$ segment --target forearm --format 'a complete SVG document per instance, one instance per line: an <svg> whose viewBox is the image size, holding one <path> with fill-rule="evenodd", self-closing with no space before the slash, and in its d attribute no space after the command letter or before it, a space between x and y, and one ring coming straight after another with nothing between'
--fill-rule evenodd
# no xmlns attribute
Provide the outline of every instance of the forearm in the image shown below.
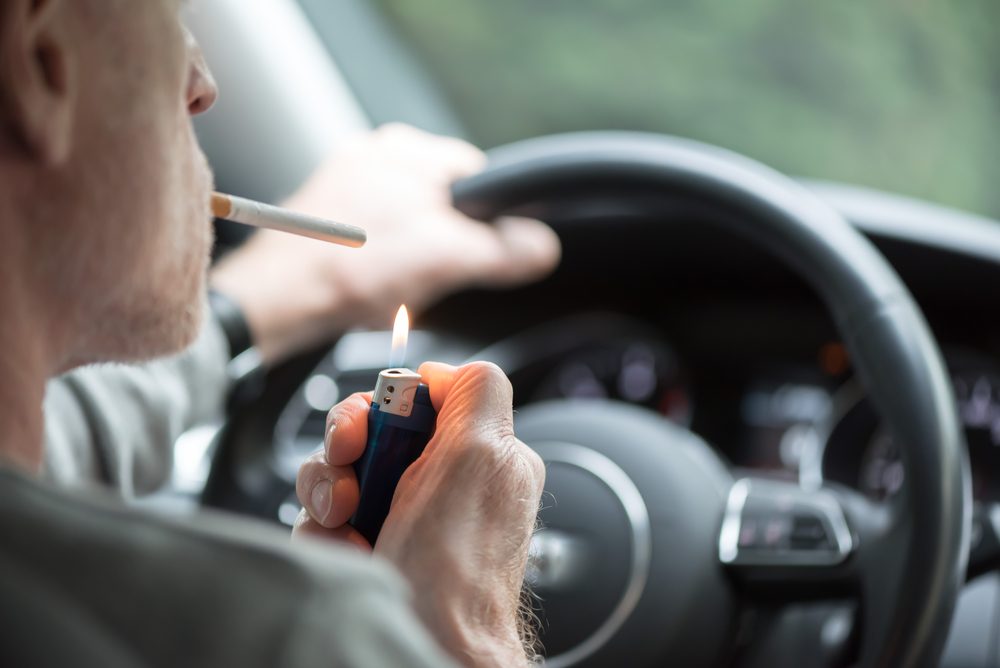
<svg viewBox="0 0 1000 668"><path fill-rule="evenodd" d="M210 284L215 291L224 295L239 306L263 362L271 365L328 338L332 331L341 331L359 324L357 309L351 308L345 293L349 281L327 281L315 279L309 274L310 265L297 265L294 260L303 245L320 244L315 241L287 237L279 233L265 231L257 233L241 247L220 261L210 274ZM292 262L276 263L271 261L278 254L292 258Z"/></svg>
<svg viewBox="0 0 1000 668"><path fill-rule="evenodd" d="M417 594L414 604L415 610L441 645L465 666L488 668L504 666L527 666L536 664L539 657L537 649L537 625L532 606L530 591L524 581L525 559L521 559L489 572L470 566L463 557L464 549L440 551L435 561L435 568L450 575L445 578L429 578L426 574L430 566L424 561L414 561L403 556L398 565L410 580Z"/></svg>
<svg viewBox="0 0 1000 668"><path fill-rule="evenodd" d="M444 601L433 602L421 601L416 606L418 616L427 621L432 633L438 640L462 665L472 668L492 668L529 666L532 662L519 634L519 623L517 610L511 610L510 601L493 601L497 607L484 601L483 610L487 612L486 618L476 615L469 615L467 609Z"/></svg>

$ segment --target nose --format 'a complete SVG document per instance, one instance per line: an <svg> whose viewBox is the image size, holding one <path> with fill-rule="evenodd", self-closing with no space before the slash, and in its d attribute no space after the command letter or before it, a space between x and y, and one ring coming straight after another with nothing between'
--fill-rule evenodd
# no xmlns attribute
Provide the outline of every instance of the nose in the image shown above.
<svg viewBox="0 0 1000 668"><path fill-rule="evenodd" d="M190 67L188 78L187 97L187 104L189 112L192 116L206 112L214 105L218 95L218 88L205 60L203 54L194 37L189 31L185 30L189 57Z"/></svg>

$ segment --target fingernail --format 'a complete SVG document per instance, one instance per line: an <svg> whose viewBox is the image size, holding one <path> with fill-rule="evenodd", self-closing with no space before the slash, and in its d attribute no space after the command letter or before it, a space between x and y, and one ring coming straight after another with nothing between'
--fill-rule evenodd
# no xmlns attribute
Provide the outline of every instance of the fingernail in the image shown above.
<svg viewBox="0 0 1000 668"><path fill-rule="evenodd" d="M325 436L325 443L328 445L332 439L337 427L336 422L332 422L327 428Z"/></svg>
<svg viewBox="0 0 1000 668"><path fill-rule="evenodd" d="M330 507L332 496L332 482L328 480L321 480L315 484L312 490L310 498L311 502L311 511L314 518L320 521L326 518L330 511Z"/></svg>

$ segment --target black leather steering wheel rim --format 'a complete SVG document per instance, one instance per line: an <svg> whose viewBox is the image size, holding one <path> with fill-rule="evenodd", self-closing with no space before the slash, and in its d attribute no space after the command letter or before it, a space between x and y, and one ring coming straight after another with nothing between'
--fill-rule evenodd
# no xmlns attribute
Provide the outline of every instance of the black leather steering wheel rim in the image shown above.
<svg viewBox="0 0 1000 668"><path fill-rule="evenodd" d="M519 211L544 218L554 202L595 197L651 212L679 201L708 202L727 213L715 221L773 252L815 288L832 314L862 383L902 447L907 489L888 512L888 525L879 529L892 550L886 559L871 551L854 559L856 567L867 574L869 609L862 631L860 663L865 666L907 666L936 664L944 645L958 591L965 577L971 517L971 495L963 436L943 360L925 319L899 277L871 243L828 206L792 180L745 157L691 141L642 133L572 133L526 141L492 151L485 171L454 185L455 205L481 220ZM855 517L854 531L866 534L864 511Z"/></svg>

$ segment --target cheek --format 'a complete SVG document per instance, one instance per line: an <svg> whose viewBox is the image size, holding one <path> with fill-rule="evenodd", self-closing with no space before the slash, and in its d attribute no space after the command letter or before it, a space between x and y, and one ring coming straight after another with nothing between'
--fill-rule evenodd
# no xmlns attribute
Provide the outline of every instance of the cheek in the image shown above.
<svg viewBox="0 0 1000 668"><path fill-rule="evenodd" d="M103 221L100 237L118 251L115 259L120 282L130 279L150 289L149 281L187 280L177 272L199 271L209 251L211 237L208 211L211 177L195 138L187 107L188 53L184 34L175 16L144 9L134 12L136 20L131 31L104 31L86 69L104 73L81 92L76 171L88 177L80 186L80 195L87 200L84 209Z"/></svg>
<svg viewBox="0 0 1000 668"><path fill-rule="evenodd" d="M117 173L108 180L121 186L111 195L120 199L115 208L117 220L108 220L106 241L118 250L114 269L116 274L106 278L127 294L122 299L142 296L172 311L197 298L203 286L212 239L211 220L208 210L211 185L210 173L193 137L188 119L177 114L171 121L139 129L128 143L123 156L108 167Z"/></svg>
<svg viewBox="0 0 1000 668"><path fill-rule="evenodd" d="M213 187L213 177L206 158L198 145L190 126L182 145L188 147L183 161L183 173L179 175L182 191L179 195L184 201L186 224L182 223L178 226L191 230L196 238L201 239L203 247L211 242L212 231L209 201ZM211 249L203 248L206 254Z"/></svg>
<svg viewBox="0 0 1000 668"><path fill-rule="evenodd" d="M211 215L209 211L209 200L213 185L211 170L204 155L198 146L193 131L189 131L185 145L189 147L183 184L183 221L177 221L176 229L184 230L185 238L180 239L180 247L184 249L189 259L185 271L196 274L198 288L201 289L207 271L211 249L214 238Z"/></svg>
<svg viewBox="0 0 1000 668"><path fill-rule="evenodd" d="M143 218L153 218L151 224L164 224L164 220L156 220L185 188L185 180L195 161L190 156L190 122L185 105L186 57L180 30L156 33L151 25L130 34L111 37L108 44L86 66L99 74L81 92L79 121L77 130L76 157L82 174L89 172L96 196L102 195L108 210L125 212L131 228L143 225Z"/></svg>

